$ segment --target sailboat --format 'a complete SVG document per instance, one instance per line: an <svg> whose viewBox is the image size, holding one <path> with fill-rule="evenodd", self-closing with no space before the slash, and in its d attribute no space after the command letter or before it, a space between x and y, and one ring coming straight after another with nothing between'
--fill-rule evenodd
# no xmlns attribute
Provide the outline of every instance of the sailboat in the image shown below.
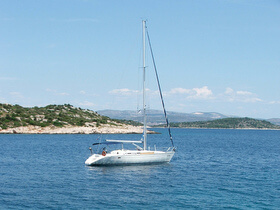
<svg viewBox="0 0 280 210"><path fill-rule="evenodd" d="M104 149L98 153L93 153L90 146L91 156L84 163L89 166L101 166L120 165L143 164L152 164L169 163L175 153L175 149L167 116L165 108L161 89L152 49L150 40L145 20L142 21L143 45L143 125L143 138L140 140L105 140L105 142L94 143L93 146L97 146ZM172 146L165 151L158 151L155 146L154 150L152 150L147 145L147 125L146 102L146 93L145 95L146 88L145 79L146 75L145 52L146 38L148 41L150 50L152 58L158 86L162 103L164 113L169 134L169 136ZM110 151L106 150L109 145L121 145L121 148ZM133 145L134 149L125 149L124 146L128 144Z"/></svg>

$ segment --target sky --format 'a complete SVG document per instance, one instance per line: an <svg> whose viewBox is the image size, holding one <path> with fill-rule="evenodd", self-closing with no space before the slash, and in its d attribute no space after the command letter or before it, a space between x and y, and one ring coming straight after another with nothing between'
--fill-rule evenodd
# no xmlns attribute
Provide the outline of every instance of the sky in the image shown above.
<svg viewBox="0 0 280 210"><path fill-rule="evenodd" d="M0 103L18 104L25 107L44 106L51 104L68 104L96 111L105 109L132 110L142 109L141 93L142 67L142 20L147 20L147 25L152 44L167 110L187 113L198 112L217 112L228 115L268 119L280 117L280 0L152 0L102 0L0 0ZM160 102L150 56L148 49L146 53L147 67L147 93L148 109L160 109Z"/></svg>

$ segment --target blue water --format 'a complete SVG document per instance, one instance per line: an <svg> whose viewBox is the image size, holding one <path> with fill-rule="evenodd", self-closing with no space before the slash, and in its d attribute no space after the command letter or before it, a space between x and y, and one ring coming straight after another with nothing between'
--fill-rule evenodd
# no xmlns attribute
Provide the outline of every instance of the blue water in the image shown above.
<svg viewBox="0 0 280 210"><path fill-rule="evenodd" d="M228 208L237 209L279 209L280 205L280 131L239 130L191 129L173 129L173 138L177 148L177 152L169 164L141 166L111 167L88 167L83 164L89 154L88 146L95 142L96 137L116 139L138 139L142 136L136 134L122 135L0 135L0 209L23 209L27 208L40 209L52 208L57 209L99 209L103 208L116 209L124 208L129 209L181 209L185 208L214 209ZM149 141L163 147L161 140L162 135L149 135ZM162 129L156 129L162 132L166 136ZM166 139L165 143L170 144Z"/></svg>

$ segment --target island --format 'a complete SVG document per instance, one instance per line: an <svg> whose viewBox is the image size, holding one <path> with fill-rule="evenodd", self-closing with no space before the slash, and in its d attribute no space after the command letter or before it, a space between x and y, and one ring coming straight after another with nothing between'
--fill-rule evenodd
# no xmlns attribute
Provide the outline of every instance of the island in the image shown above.
<svg viewBox="0 0 280 210"><path fill-rule="evenodd" d="M128 120L115 120L105 116L102 116L91 110L78 108L69 104L59 105L50 105L43 107L33 107L29 108L18 105L4 104L0 104L0 133L5 134L86 134L105 133L109 134L134 133L141 133L144 131L141 125L143 124ZM153 133L153 131L149 131L149 133Z"/></svg>
<svg viewBox="0 0 280 210"><path fill-rule="evenodd" d="M200 128L219 129L267 129L280 130L280 126L278 125L273 124L265 120L259 120L251 118L246 117L244 118L239 118L235 117L237 118L226 118L214 120L206 121L187 122L171 123L170 124L171 127L182 128ZM160 125L163 126L165 125Z"/></svg>

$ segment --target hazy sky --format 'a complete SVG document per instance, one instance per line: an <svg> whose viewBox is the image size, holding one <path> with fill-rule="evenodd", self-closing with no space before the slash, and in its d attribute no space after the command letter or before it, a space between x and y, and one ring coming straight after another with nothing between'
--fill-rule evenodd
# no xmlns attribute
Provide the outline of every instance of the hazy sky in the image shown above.
<svg viewBox="0 0 280 210"><path fill-rule="evenodd" d="M40 106L69 103L76 106L93 110L108 109L135 110L141 106L141 54L141 20L146 18L164 95L166 106L169 111L192 112L219 112L224 114L260 118L280 117L280 0L135 0L47 0L0 0L0 103L18 104L24 106ZM150 57L147 56L149 93L148 104L151 109L160 109L160 103L156 89L154 76L150 74L153 70Z"/></svg>

